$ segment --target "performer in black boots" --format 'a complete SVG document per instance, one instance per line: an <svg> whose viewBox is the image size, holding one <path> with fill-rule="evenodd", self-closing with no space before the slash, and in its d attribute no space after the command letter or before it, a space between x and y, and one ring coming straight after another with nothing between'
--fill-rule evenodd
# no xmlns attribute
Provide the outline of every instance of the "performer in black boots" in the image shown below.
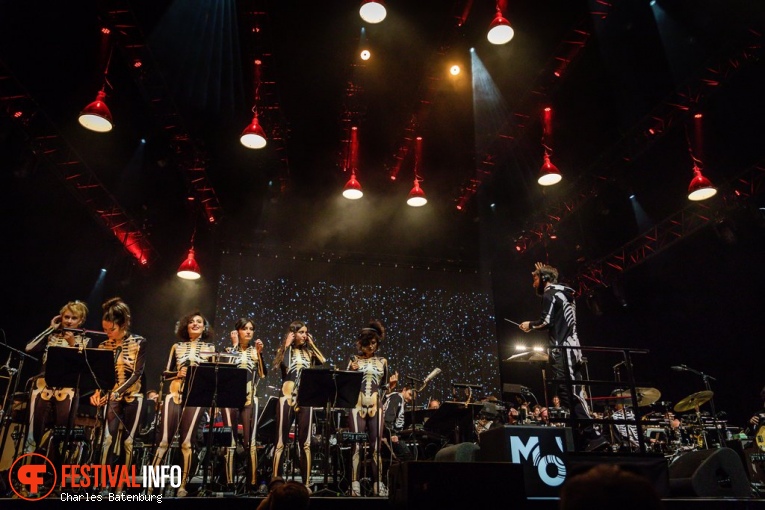
<svg viewBox="0 0 765 510"><path fill-rule="evenodd" d="M183 463L181 484L176 495L181 498L187 495L186 485L189 477L193 447L196 443L196 434L202 409L198 407L182 406L183 394L193 382L187 380L188 368L209 360L215 353L214 344L203 341L213 336L208 322L202 314L196 311L180 319L177 326L176 335L181 341L172 346L164 375L165 380L170 381L170 387L162 402L161 439L153 461L154 466L160 465L176 433L178 431Z"/></svg>
<svg viewBox="0 0 765 510"><path fill-rule="evenodd" d="M121 424L123 425L125 465L130 466L132 461L133 443L139 429L143 399L141 385L146 355L146 339L130 332L131 314L129 307L118 296L107 301L103 305L102 327L108 338L99 345L99 349L109 349L114 353L115 385L111 391L96 391L90 398L91 404L99 407L108 404L101 462L102 464L113 463L117 460L112 451L114 449L113 440ZM123 488L118 485L118 492Z"/></svg>
<svg viewBox="0 0 765 510"><path fill-rule="evenodd" d="M518 325L523 332L546 329L549 331L550 350L550 359L555 379L577 381L581 380L582 353L580 349L556 349L557 346L581 346L577 335L575 303L574 299L575 291L571 288L558 284L558 270L551 266L537 262L533 273L533 286L537 294L542 296L542 313L540 319L533 321L526 321ZM572 410L574 418L590 420L591 416L583 394L583 385L560 383L557 392L562 405ZM608 448L608 442L592 424L587 424L582 432L585 442L582 449L590 451ZM573 386L573 403L570 394L571 386Z"/></svg>
<svg viewBox="0 0 765 510"><path fill-rule="evenodd" d="M298 431L297 436L301 450L300 459L300 469L304 484L308 487L310 483L311 451L312 408L296 408L296 401L297 392L300 385L300 378L302 370L316 365L323 364L326 360L314 343L306 325L301 321L294 321L290 325L276 356L272 366L280 366L283 381L282 390L277 409L276 422L277 440L273 458L273 477L280 476L282 456L290 429L296 414Z"/></svg>
<svg viewBox="0 0 765 510"><path fill-rule="evenodd" d="M374 482L373 494L387 496L387 490L379 478L381 472L380 459L380 441L383 428L384 414L382 407L382 399L387 388L388 372L387 360L376 355L379 346L385 337L385 329L379 321L373 320L366 327L362 328L357 338L356 344L359 354L353 356L347 369L364 372L358 402L349 415L349 427L352 432L366 432L368 436L368 442L372 458L372 478ZM352 481L351 486L352 496L361 496L361 489L359 480L360 446L358 442L352 444Z"/></svg>
<svg viewBox="0 0 765 510"><path fill-rule="evenodd" d="M234 465L234 457L238 424L242 423L242 441L244 449L248 452L248 461L249 465L247 481L248 488L252 492L257 491L257 450L256 438L258 411L258 401L255 391L258 380L267 376L267 369L261 355L264 345L260 338L252 342L254 335L254 321L249 318L239 318L236 323L234 329L230 334L233 345L225 350L236 357L234 362L238 367L247 369L248 373L246 401L240 409L222 409L224 425L232 428L232 443L227 452L226 467L227 481L230 485L233 481Z"/></svg>

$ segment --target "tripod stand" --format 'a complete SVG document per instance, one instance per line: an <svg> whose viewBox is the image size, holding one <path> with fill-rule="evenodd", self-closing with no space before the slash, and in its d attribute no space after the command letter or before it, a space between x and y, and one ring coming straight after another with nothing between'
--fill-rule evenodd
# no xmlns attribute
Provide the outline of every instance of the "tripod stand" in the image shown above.
<svg viewBox="0 0 765 510"><path fill-rule="evenodd" d="M306 368L301 371L301 382L297 395L297 407L325 407L325 419L322 434L322 444L324 451L323 467L324 477L322 489L314 493L314 496L337 496L338 492L329 489L328 477L329 473L329 434L328 425L332 407L349 408L354 407L358 401L363 376L362 372L317 368Z"/></svg>
<svg viewBox="0 0 765 510"><path fill-rule="evenodd" d="M210 363L203 363L197 366L189 367L188 381L193 381L187 389L185 406L198 407L209 407L210 425L205 454L203 460L203 473L202 484L199 490L198 496L208 496L211 492L207 489L209 460L213 447L214 425L217 408L239 408L246 400L247 370L230 364Z"/></svg>

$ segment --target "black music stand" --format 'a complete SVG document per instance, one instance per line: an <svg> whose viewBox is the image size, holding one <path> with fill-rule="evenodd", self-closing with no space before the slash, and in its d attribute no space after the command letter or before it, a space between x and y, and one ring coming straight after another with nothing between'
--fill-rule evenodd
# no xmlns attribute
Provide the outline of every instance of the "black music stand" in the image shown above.
<svg viewBox="0 0 765 510"><path fill-rule="evenodd" d="M475 407L482 408L483 403L477 403L451 402L447 401L442 403L433 415L425 422L424 426L425 430L439 434L443 436L454 438L455 444L468 440L468 436L460 431L460 424L465 425L467 421L472 426L474 415L474 411ZM464 428L470 430L470 426Z"/></svg>
<svg viewBox="0 0 765 510"><path fill-rule="evenodd" d="M73 415L76 411L76 403L79 403L80 392L91 392L98 389L103 393L107 393L113 389L115 382L114 352L109 349L52 346L48 348L45 369L45 379L47 384L52 387L75 388L75 393L67 420L65 452L68 452L73 421ZM108 405L108 400L104 410L104 425L101 431L101 452L103 456L103 440L105 436L106 420Z"/></svg>
<svg viewBox="0 0 765 510"><path fill-rule="evenodd" d="M186 388L184 392L184 408L187 406L204 408L210 406L210 429L207 438L206 452L203 461L203 477L198 496L207 495L207 478L209 458L213 449L214 426L215 419L218 408L232 408L239 409L246 401L247 370L230 364L204 363L197 366L189 366L186 378Z"/></svg>
<svg viewBox="0 0 765 510"><path fill-rule="evenodd" d="M300 385L298 389L296 403L297 407L325 407L326 415L329 418L332 407L347 408L354 408L358 402L363 377L363 373L358 371L345 371L321 368L306 368L300 372ZM328 487L329 440L327 426L329 419L326 419L322 436L325 451L324 462L324 487L313 495L320 496L324 495L337 496L336 492L331 491ZM305 473L306 478L310 480L310 466L306 466L309 473Z"/></svg>

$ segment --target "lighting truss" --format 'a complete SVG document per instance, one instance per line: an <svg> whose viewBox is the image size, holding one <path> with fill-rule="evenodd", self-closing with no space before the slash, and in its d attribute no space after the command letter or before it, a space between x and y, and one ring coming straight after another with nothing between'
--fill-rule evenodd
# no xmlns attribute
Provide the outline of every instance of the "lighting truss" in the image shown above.
<svg viewBox="0 0 765 510"><path fill-rule="evenodd" d="M146 234L126 212L72 147L60 134L51 120L12 74L5 64L0 61L0 109L21 125L31 143L32 151L40 161L47 163L55 173L66 185L79 202L93 215L95 219L109 230L123 246L127 252L143 266L149 266L156 259L157 255Z"/></svg>
<svg viewBox="0 0 765 510"><path fill-rule="evenodd" d="M721 216L725 209L732 209L760 194L765 190L765 160L741 173L731 185L731 189L720 202L720 206L696 202L665 219L640 236L632 240L609 255L589 265L574 278L580 295L588 295L598 287L608 287L615 278L652 257L666 250L685 238L697 232Z"/></svg>
<svg viewBox="0 0 765 510"><path fill-rule="evenodd" d="M426 77L419 85L417 107L410 117L404 130L393 156L393 160L389 167L389 174L392 181L396 179L409 152L421 126L422 126L437 95L438 86L442 72L437 71L444 56L456 41L469 12L469 6L459 15L453 16L452 23L447 29L437 47L436 56L429 60L431 65ZM455 7L459 7L458 1Z"/></svg>
<svg viewBox="0 0 765 510"><path fill-rule="evenodd" d="M185 171L188 185L196 200L202 205L202 209L208 222L216 223L223 217L223 210L215 191L207 176L205 155L199 148L186 128L185 123L156 64L155 59L143 33L139 27L129 1L125 0L108 0L102 4L105 11L105 20L111 25L114 44L124 55L125 61L129 63L132 76L147 103L152 106L154 117L170 138L173 150L181 168Z"/></svg>
<svg viewBox="0 0 765 510"><path fill-rule="evenodd" d="M511 148L515 146L524 135L529 124L539 107L539 97L548 97L559 87L563 80L561 78L578 59L591 37L590 29L591 21L586 15L576 23L563 39L531 88L520 102L516 110L508 119L498 135L485 154L481 156L481 163L477 166L475 175L462 186L460 195L457 199L457 208L462 211L485 179L493 174L493 168L502 155L509 153ZM603 11L592 15L601 20L606 19L611 4L603 4Z"/></svg>
<svg viewBox="0 0 765 510"><path fill-rule="evenodd" d="M679 124L696 109L703 104L728 80L736 73L750 64L758 62L763 56L762 34L747 29L733 52L722 52L712 57L699 76L690 81L683 91L674 91L640 121L598 161L592 166L591 171L600 168L619 169L627 166L670 130L674 125ZM575 186L569 196L538 213L524 224L523 231L533 231L552 221L557 223L566 219L572 215L592 197L596 196L605 179L598 177L591 177L580 180L579 189ZM535 246L537 242L533 240L526 245L525 251Z"/></svg>

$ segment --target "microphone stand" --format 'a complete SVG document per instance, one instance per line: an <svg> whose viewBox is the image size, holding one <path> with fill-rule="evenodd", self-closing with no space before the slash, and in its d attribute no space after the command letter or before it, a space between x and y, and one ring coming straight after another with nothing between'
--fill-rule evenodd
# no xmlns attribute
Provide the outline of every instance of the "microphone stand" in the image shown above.
<svg viewBox="0 0 765 510"><path fill-rule="evenodd" d="M10 382L13 378L13 391L11 395L15 394L18 388L18 384L21 376L25 358L35 361L39 361L39 359L9 345L6 343L1 344L10 351L8 361L2 368L7 369L9 382L4 400L2 409L0 409L0 430L3 430L3 436L0 440L0 452L4 451L6 441L9 433L12 416L7 405L8 388L10 388ZM29 432L29 419L22 426L22 434L17 446L15 458L24 450ZM14 369L10 367L10 363L13 353L20 355L18 367ZM37 338L49 333L48 329L36 337Z"/></svg>
<svg viewBox="0 0 765 510"><path fill-rule="evenodd" d="M705 387L708 391L712 392L712 398L709 401L715 429L721 447L726 447L725 438L717 424L717 416L714 401L714 393L711 389L710 379L716 381L716 378L702 372L683 365L683 368L687 371L695 374L701 377ZM699 421L702 428L702 433L704 433L703 427L703 423L699 415Z"/></svg>

